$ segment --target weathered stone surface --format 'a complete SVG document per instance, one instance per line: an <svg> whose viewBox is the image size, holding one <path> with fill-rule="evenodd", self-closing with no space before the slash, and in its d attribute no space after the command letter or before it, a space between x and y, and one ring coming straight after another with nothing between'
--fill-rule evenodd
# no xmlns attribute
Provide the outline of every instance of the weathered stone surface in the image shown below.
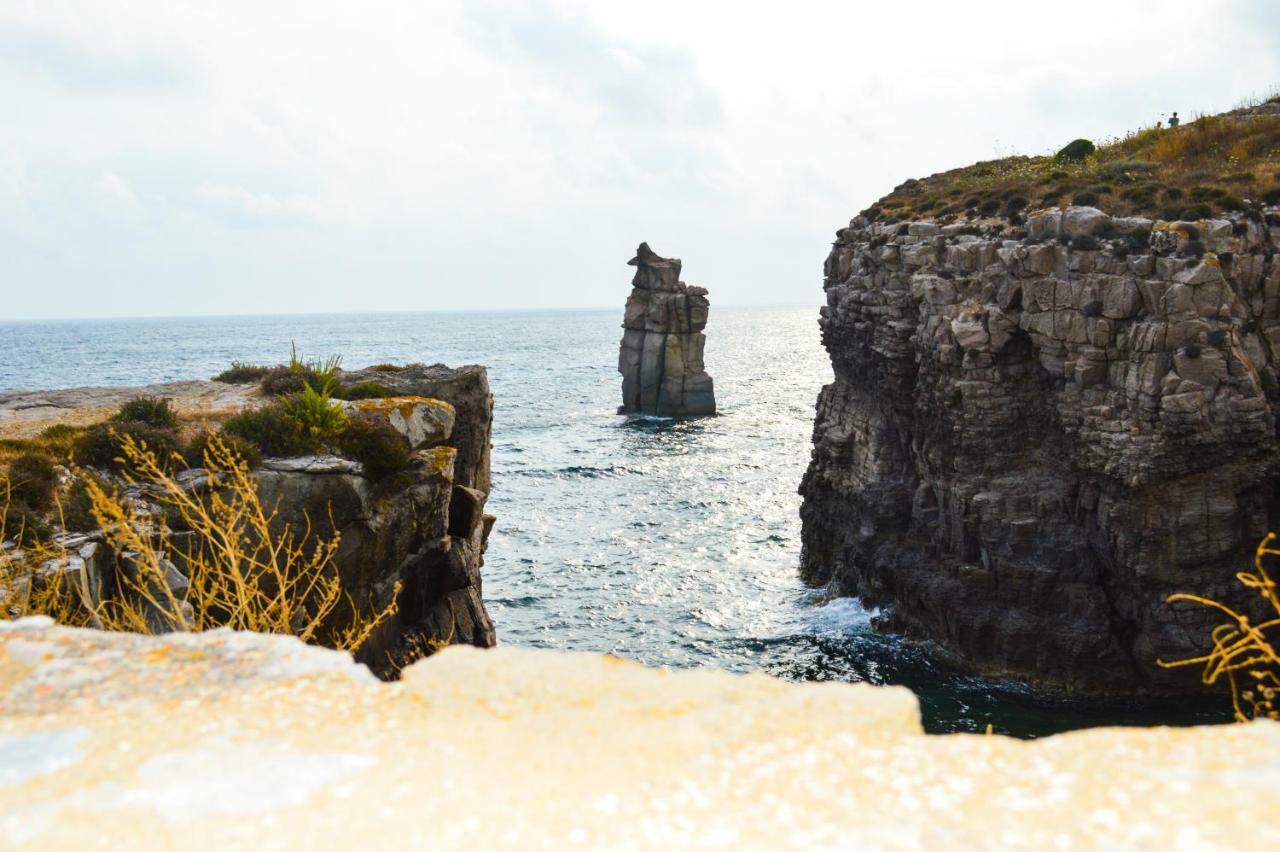
<svg viewBox="0 0 1280 852"><path fill-rule="evenodd" d="M705 337L702 331L708 321L709 305L704 288L688 286L679 280L681 265L680 259L659 257L642 242L636 256L629 263L637 267L624 313L624 334L620 345L619 370L623 377L623 403L618 413L644 413L680 416L714 414L715 408L712 378L706 373L703 359Z"/></svg>
<svg viewBox="0 0 1280 852"><path fill-rule="evenodd" d="M450 648L407 669L402 683L380 684L347 657L284 637L225 632L152 638L61 629L30 620L0 626L0 838L17 848L581 848L1158 849L1270 848L1280 841L1280 812L1271 783L1280 725L1270 722L1188 729L1095 729L1030 741L970 735L923 736L914 699L905 689L833 683L794 685L760 675L736 676L710 670L665 672L602 656L516 649Z"/></svg>
<svg viewBox="0 0 1280 852"><path fill-rule="evenodd" d="M405 396L418 396L444 401L455 409L455 422L449 438L450 444L457 449L456 472L457 482L487 493L490 489L490 462L493 398L488 385L486 368L477 364L453 368L440 364L431 365L411 364L392 371L369 369L345 372L340 375L341 384L348 386L368 381L381 382Z"/></svg>
<svg viewBox="0 0 1280 852"><path fill-rule="evenodd" d="M362 400L343 403L348 414L384 420L406 437L412 449L433 445L450 438L456 417L456 412L452 405L444 401L417 396Z"/></svg>
<svg viewBox="0 0 1280 852"><path fill-rule="evenodd" d="M1234 241L1230 263L1210 252L1199 259L1184 255L1190 241L1187 223L1155 222L1147 252L1073 249L1055 237L1103 234L1107 224L1142 233L1143 222L1116 222L1092 207L1033 212L1025 223L1031 238L941 236L925 259L911 229L856 220L841 232L826 263L826 303L820 322L836 377L818 399L812 462L803 484L803 577L881 609L880 625L924 641L973 670L1071 689L1100 692L1174 692L1200 688L1193 672L1160 670L1154 661L1189 656L1204 649L1215 614L1167 606L1166 595L1189 590L1248 607L1255 599L1234 582L1259 539L1280 521L1276 420L1280 332L1280 265L1274 257L1280 231L1239 219L1208 230ZM994 253L982 270L971 260L986 247Z"/></svg>
<svg viewBox="0 0 1280 852"><path fill-rule="evenodd" d="M211 381L190 380L169 382L140 387L92 387L31 391L0 392L0 438L30 438L52 424L87 425L101 421L112 415L121 404L140 395L172 399L175 411L187 418L213 417L261 405L268 401L260 393L256 384L235 385Z"/></svg>

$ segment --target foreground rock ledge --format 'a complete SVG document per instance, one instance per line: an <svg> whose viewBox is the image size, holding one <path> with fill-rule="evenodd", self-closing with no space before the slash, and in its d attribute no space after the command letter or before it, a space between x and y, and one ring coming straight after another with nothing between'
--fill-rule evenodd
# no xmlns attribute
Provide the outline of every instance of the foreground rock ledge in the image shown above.
<svg viewBox="0 0 1280 852"><path fill-rule="evenodd" d="M738 676L707 670L672 674L601 656L512 649L450 648L408 669L401 683L380 684L345 654L306 646L291 638L227 632L148 637L59 628L42 618L0 623L0 835L6 844L36 848L186 848L193 842L212 848L413 848L725 846L895 848L1223 848L1239 844L1261 848L1280 839L1280 802L1273 796L1280 725L1270 722L1189 729L1094 729L1031 742L971 735L923 736L914 699L905 689L839 684L793 685L761 675Z"/></svg>

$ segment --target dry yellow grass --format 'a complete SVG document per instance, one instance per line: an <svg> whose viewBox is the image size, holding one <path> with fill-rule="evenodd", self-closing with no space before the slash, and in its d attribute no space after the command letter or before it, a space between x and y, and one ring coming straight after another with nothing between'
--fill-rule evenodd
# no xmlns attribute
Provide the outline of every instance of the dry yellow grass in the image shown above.
<svg viewBox="0 0 1280 852"><path fill-rule="evenodd" d="M1280 656L1272 639L1272 633L1280 628L1280 598L1264 562L1269 558L1280 556L1280 551L1270 546L1277 536L1272 532L1257 547L1254 559L1254 570L1237 573L1237 579L1245 586L1256 591L1275 616L1255 624L1249 617L1221 603L1198 595L1183 593L1169 596L1169 602L1188 601L1221 611L1229 619L1211 632L1212 650L1201 656L1170 662L1158 660L1160 667L1169 668L1199 665L1203 667L1201 678L1206 685L1214 685L1225 677L1229 683L1235 716L1240 722L1256 718L1280 719Z"/></svg>
<svg viewBox="0 0 1280 852"><path fill-rule="evenodd" d="M114 552L130 554L131 571L116 572L120 589L106 600L95 602L87 589L77 589L65 580L70 556L55 544L41 544L0 554L0 602L9 617L41 613L68 624L90 624L105 629L149 633L161 629L197 631L226 626L240 630L292 634L307 641L349 650L359 647L379 624L395 613L398 584L390 606L371 614L345 594L334 563L341 537L317 537L309 527L298 531L277 522L277 511L263 508L247 464L215 436L210 439L204 462L212 483L204 497L186 491L154 453L125 434L120 442L133 482L143 485L160 512L151 516L91 478L85 479L94 517ZM185 596L176 595L167 580L175 565L190 581ZM172 532L175 525L185 531L179 536Z"/></svg>
<svg viewBox="0 0 1280 852"><path fill-rule="evenodd" d="M1180 213L1203 203L1214 214L1245 208L1280 191L1280 114L1227 114L1199 117L1176 128L1144 128L1119 139L1104 141L1093 154L1078 162L1057 162L1053 156L1015 156L979 163L902 184L866 211L874 217L900 219L924 218L953 219L973 212L1002 217L1008 212L1069 203L1079 196L1094 196L1096 204L1117 215L1143 215L1153 218L1180 218Z"/></svg>

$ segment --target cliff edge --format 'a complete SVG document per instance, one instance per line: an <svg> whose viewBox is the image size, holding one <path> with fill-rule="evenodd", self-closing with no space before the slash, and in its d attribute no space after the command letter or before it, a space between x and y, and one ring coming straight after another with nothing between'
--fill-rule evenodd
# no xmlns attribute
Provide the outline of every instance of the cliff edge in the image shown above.
<svg viewBox="0 0 1280 852"><path fill-rule="evenodd" d="M1196 220L1108 214L1098 202L1023 210L1017 197L1003 214L965 213L901 220L884 212L929 209L939 202L986 208L981 196L1014 181L1056 184L1143 173L1108 185L1117 207L1134 214L1132 189L1185 199L1186 193L1152 189L1144 181L1161 178L1160 163L1140 163L1110 151L1092 160L954 172L907 184L841 229L825 265L826 302L819 324L836 376L818 398L812 461L803 482L803 578L881 609L879 625L924 641L971 670L1051 686L1097 693L1176 692L1200 688L1193 672L1161 670L1155 662L1202 654L1220 614L1205 609L1169 606L1166 595L1189 591L1248 608L1252 598L1235 581L1261 538L1280 524L1276 414L1280 401L1280 215L1274 194L1217 201ZM1265 112L1238 120L1237 137L1280 141L1280 117ZM1269 159L1232 166L1263 182ZM1152 141L1197 139L1195 124Z"/></svg>

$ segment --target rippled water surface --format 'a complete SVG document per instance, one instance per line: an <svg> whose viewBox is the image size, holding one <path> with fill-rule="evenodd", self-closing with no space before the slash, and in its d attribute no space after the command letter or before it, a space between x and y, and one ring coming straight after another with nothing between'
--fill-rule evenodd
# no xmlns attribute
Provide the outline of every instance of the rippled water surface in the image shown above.
<svg viewBox="0 0 1280 852"><path fill-rule="evenodd" d="M498 517L485 568L485 597L503 643L608 652L657 666L715 666L737 671L763 671L798 680L843 680L906 684L919 694L930 730L999 730L1028 735L1105 722L1192 721L1218 717L1212 708L1081 704L954 674L898 640L871 632L869 615L850 599L827 602L798 582L799 529L797 488L807 462L815 398L832 371L818 340L816 308L737 309L713 306L706 355L721 415L689 421L619 416L620 377L615 370L621 311L452 313L0 323L0 389L143 383L214 375L232 360L274 363L287 358L291 340L307 355L342 353L349 368L390 360L487 364L496 402L491 509Z"/></svg>

